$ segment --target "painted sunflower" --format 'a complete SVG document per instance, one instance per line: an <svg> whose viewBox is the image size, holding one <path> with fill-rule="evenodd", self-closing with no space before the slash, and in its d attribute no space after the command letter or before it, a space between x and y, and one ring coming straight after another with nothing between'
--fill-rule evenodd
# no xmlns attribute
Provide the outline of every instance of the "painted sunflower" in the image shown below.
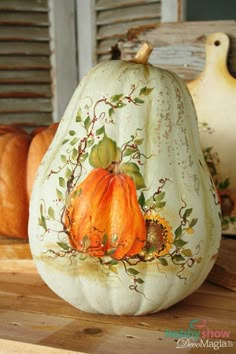
<svg viewBox="0 0 236 354"><path fill-rule="evenodd" d="M142 255L147 259L151 259L155 257L159 257L168 254L172 246L173 240L173 234L170 226L168 222L157 214L150 214L144 215L145 219L146 227L147 239L145 247L142 251Z"/></svg>

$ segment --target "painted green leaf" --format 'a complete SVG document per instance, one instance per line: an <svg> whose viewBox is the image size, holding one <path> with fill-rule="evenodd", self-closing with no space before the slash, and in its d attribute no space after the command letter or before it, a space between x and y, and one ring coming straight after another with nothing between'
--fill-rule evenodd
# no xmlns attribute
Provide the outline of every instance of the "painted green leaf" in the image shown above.
<svg viewBox="0 0 236 354"><path fill-rule="evenodd" d="M178 263L186 260L185 259L185 258L179 254L177 254L173 256L172 259L174 261Z"/></svg>
<svg viewBox="0 0 236 354"><path fill-rule="evenodd" d="M91 147L94 143L94 138L89 138L87 141L87 147Z"/></svg>
<svg viewBox="0 0 236 354"><path fill-rule="evenodd" d="M76 116L76 122L81 122L82 120L82 111L80 107L79 109Z"/></svg>
<svg viewBox="0 0 236 354"><path fill-rule="evenodd" d="M104 234L102 238L102 245L105 246L106 246L109 240L108 235L106 234Z"/></svg>
<svg viewBox="0 0 236 354"><path fill-rule="evenodd" d="M154 207L156 208L154 209L159 209L163 208L166 204L166 202L155 202Z"/></svg>
<svg viewBox="0 0 236 354"><path fill-rule="evenodd" d="M77 133L73 130L70 130L69 133L70 136L73 136Z"/></svg>
<svg viewBox="0 0 236 354"><path fill-rule="evenodd" d="M142 191L139 197L138 202L142 209L144 207L145 203L145 197L143 192Z"/></svg>
<svg viewBox="0 0 236 354"><path fill-rule="evenodd" d="M113 259L109 261L108 264L109 265L115 265L119 264L119 261L118 261L114 259Z"/></svg>
<svg viewBox="0 0 236 354"><path fill-rule="evenodd" d="M62 141L62 145L66 144L69 140L70 139L65 139Z"/></svg>
<svg viewBox="0 0 236 354"><path fill-rule="evenodd" d="M65 178L68 179L71 177L72 173L72 172L67 166L65 173Z"/></svg>
<svg viewBox="0 0 236 354"><path fill-rule="evenodd" d="M89 155L87 151L86 153L85 153L81 155L79 161L80 159L80 163L81 162L85 161L88 157Z"/></svg>
<svg viewBox="0 0 236 354"><path fill-rule="evenodd" d="M137 164L132 162L128 162L120 165L120 170L127 175L132 178L135 184L137 190L138 189L144 188L146 187L145 184L144 179L141 173Z"/></svg>
<svg viewBox="0 0 236 354"><path fill-rule="evenodd" d="M59 183L60 187L64 187L63 188L65 187L65 179L63 177L59 177Z"/></svg>
<svg viewBox="0 0 236 354"><path fill-rule="evenodd" d="M182 249L181 252L184 256L188 257L192 257L193 255L191 249Z"/></svg>
<svg viewBox="0 0 236 354"><path fill-rule="evenodd" d="M67 251L71 248L70 247L67 243L61 242L57 242L57 243L63 250Z"/></svg>
<svg viewBox="0 0 236 354"><path fill-rule="evenodd" d="M140 104L144 103L144 100L143 100L138 97L136 97L135 96L134 101L136 104Z"/></svg>
<svg viewBox="0 0 236 354"><path fill-rule="evenodd" d="M79 138L78 137L74 137L70 142L71 147L72 146L76 144L79 140Z"/></svg>
<svg viewBox="0 0 236 354"><path fill-rule="evenodd" d="M120 160L121 156L121 152L117 145L115 141L111 139L105 134L102 140L97 144L92 147L89 157L89 161L92 166L96 168L106 168L110 166L113 162L118 161Z"/></svg>
<svg viewBox="0 0 236 354"><path fill-rule="evenodd" d="M51 219L55 219L54 209L51 207L49 207L48 210L48 215Z"/></svg>
<svg viewBox="0 0 236 354"><path fill-rule="evenodd" d="M129 156L136 152L137 152L138 149L136 148L131 147L127 147L124 152L123 155L124 156Z"/></svg>
<svg viewBox="0 0 236 354"><path fill-rule="evenodd" d="M191 227L191 228L196 225L197 221L198 223L198 218L193 218L190 223L189 227Z"/></svg>
<svg viewBox="0 0 236 354"><path fill-rule="evenodd" d="M110 97L111 102L116 102L120 100L123 95L124 94L117 94L112 96L111 95L111 99Z"/></svg>
<svg viewBox="0 0 236 354"><path fill-rule="evenodd" d="M187 219L191 214L193 209L191 208L187 209L186 209L183 216L183 219Z"/></svg>
<svg viewBox="0 0 236 354"><path fill-rule="evenodd" d="M187 242L185 242L185 241L181 239L178 239L174 241L174 245L179 248L183 247L186 243L187 244Z"/></svg>
<svg viewBox="0 0 236 354"><path fill-rule="evenodd" d="M182 233L182 226L180 225L175 231L175 238L177 239L181 237Z"/></svg>
<svg viewBox="0 0 236 354"><path fill-rule="evenodd" d="M86 130L87 132L91 124L91 120L89 116L87 116L84 122L84 126Z"/></svg>
<svg viewBox="0 0 236 354"><path fill-rule="evenodd" d="M103 126L97 129L95 135L96 133L96 136L100 135L104 133L105 133L105 127Z"/></svg>
<svg viewBox="0 0 236 354"><path fill-rule="evenodd" d="M39 225L45 229L46 232L47 230L46 219L45 218L42 214L41 216L38 220Z"/></svg>
<svg viewBox="0 0 236 354"><path fill-rule="evenodd" d="M144 87L140 89L139 95L142 96L142 95L146 96L150 94L152 92L153 88Z"/></svg>
<svg viewBox="0 0 236 354"><path fill-rule="evenodd" d="M157 261L159 261L161 265L166 266L168 265L168 262L165 258L161 257L157 259L159 260Z"/></svg>
<svg viewBox="0 0 236 354"><path fill-rule="evenodd" d="M140 278L136 278L138 279L135 279L135 283L142 284L144 283L144 280Z"/></svg>
<svg viewBox="0 0 236 354"><path fill-rule="evenodd" d="M57 197L59 200L63 200L63 195L61 191L57 189L56 190Z"/></svg>
<svg viewBox="0 0 236 354"><path fill-rule="evenodd" d="M61 155L60 157L62 162L65 163L67 162L67 157L65 155Z"/></svg>
<svg viewBox="0 0 236 354"><path fill-rule="evenodd" d="M140 272L133 268L128 268L127 270L127 274L128 273L132 275L138 275Z"/></svg>
<svg viewBox="0 0 236 354"><path fill-rule="evenodd" d="M224 180L225 181L220 182L218 186L220 190L223 190L229 187L230 185L230 179L228 178Z"/></svg>
<svg viewBox="0 0 236 354"><path fill-rule="evenodd" d="M160 192L162 193L157 193L154 195L154 199L156 202L160 202L162 199L163 201L163 199L165 196L165 192Z"/></svg>
<svg viewBox="0 0 236 354"><path fill-rule="evenodd" d="M133 142L133 143L137 145L141 145L143 143L144 139L142 138L135 138Z"/></svg>
<svg viewBox="0 0 236 354"><path fill-rule="evenodd" d="M57 197L58 199L63 200L63 196L62 192L58 189L56 189Z"/></svg>
<svg viewBox="0 0 236 354"><path fill-rule="evenodd" d="M78 150L74 148L71 155L72 160L77 160L78 154Z"/></svg>
<svg viewBox="0 0 236 354"><path fill-rule="evenodd" d="M111 107L108 112L110 118L115 112L114 108Z"/></svg>
<svg viewBox="0 0 236 354"><path fill-rule="evenodd" d="M86 234L82 239L82 243L85 250L89 247L90 243L90 240L88 236Z"/></svg>
<svg viewBox="0 0 236 354"><path fill-rule="evenodd" d="M145 206L150 207L152 207L154 203L153 197L152 196L148 198L145 202Z"/></svg>
<svg viewBox="0 0 236 354"><path fill-rule="evenodd" d="M117 103L116 107L119 108L124 108L122 107L126 106L126 104L120 101L120 102Z"/></svg>

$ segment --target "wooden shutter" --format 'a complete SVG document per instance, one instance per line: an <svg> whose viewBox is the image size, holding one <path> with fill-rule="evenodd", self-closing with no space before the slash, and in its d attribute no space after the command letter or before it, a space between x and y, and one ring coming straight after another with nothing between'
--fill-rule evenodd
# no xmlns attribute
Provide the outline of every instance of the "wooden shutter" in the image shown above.
<svg viewBox="0 0 236 354"><path fill-rule="evenodd" d="M50 68L49 31L48 8L48 0L0 0L0 123L20 123L40 125L52 122L52 98Z"/></svg>
<svg viewBox="0 0 236 354"><path fill-rule="evenodd" d="M111 59L112 48L117 44L117 39L121 40L126 34L128 30L132 27L155 24L161 20L161 0L118 0L114 1L108 0L95 0L95 15L96 37L96 61L99 62L107 59Z"/></svg>

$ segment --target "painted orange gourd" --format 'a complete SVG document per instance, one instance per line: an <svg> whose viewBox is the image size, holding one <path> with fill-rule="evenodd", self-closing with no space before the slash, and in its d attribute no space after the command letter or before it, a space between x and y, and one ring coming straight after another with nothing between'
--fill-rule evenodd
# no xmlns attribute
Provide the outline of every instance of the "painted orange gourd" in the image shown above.
<svg viewBox="0 0 236 354"><path fill-rule="evenodd" d="M28 238L29 197L30 197L32 186L36 173L38 167L55 133L58 123L49 127L41 127L34 130L32 134L28 134L25 130L19 127L11 125L0 125L0 213L1 217L0 230L0 235L2 235L19 238Z"/></svg>
<svg viewBox="0 0 236 354"><path fill-rule="evenodd" d="M101 168L98 168L93 170L81 184L79 184L71 196L71 200L70 205L66 212L66 225L70 238L71 243L79 252L86 252L91 255L100 257L108 255L116 259L121 259L127 256L133 256L141 251L145 244L146 236L145 221L137 200L136 189L133 180L128 176L120 172L113 173Z"/></svg>

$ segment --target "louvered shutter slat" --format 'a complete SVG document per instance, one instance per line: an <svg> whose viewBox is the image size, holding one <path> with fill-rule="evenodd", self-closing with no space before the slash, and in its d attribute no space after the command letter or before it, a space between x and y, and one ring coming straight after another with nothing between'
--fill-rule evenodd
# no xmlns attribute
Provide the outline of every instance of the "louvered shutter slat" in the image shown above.
<svg viewBox="0 0 236 354"><path fill-rule="evenodd" d="M48 0L0 0L0 123L22 123L36 125L49 124L52 120L52 84L51 73L49 24L48 11Z"/></svg>
<svg viewBox="0 0 236 354"><path fill-rule="evenodd" d="M29 17L29 13L25 12L2 12L4 11L0 12L0 25L19 25L30 26L34 25L42 27L43 26L48 26L48 15L47 13L35 12L31 12Z"/></svg>
<svg viewBox="0 0 236 354"><path fill-rule="evenodd" d="M138 20L147 19L151 19L156 18L158 13L160 13L160 5L161 4L158 3L154 4L150 4L143 6L136 6L135 9L133 7L127 8L123 8L114 10L110 10L104 11L99 13L97 17L97 25L104 25L114 23L120 23L128 21L130 22Z"/></svg>
<svg viewBox="0 0 236 354"><path fill-rule="evenodd" d="M20 98L27 97L51 97L51 91L49 85L41 84L42 85L31 84L25 85L27 84L20 85L22 84L14 85L9 85L11 84L5 85L1 85L0 83L0 98L4 97L5 98L9 98L16 97Z"/></svg>
<svg viewBox="0 0 236 354"><path fill-rule="evenodd" d="M43 12L48 12L48 1L46 0L29 0L25 1L21 0L1 0L0 3L0 11L26 11L36 12L38 11Z"/></svg>
<svg viewBox="0 0 236 354"><path fill-rule="evenodd" d="M49 42L45 42L19 41L2 41L0 47L0 55L32 55L47 56L49 59L50 53Z"/></svg>
<svg viewBox="0 0 236 354"><path fill-rule="evenodd" d="M4 99L1 99L0 109L0 113L4 113L6 112L10 113L25 112L33 112L31 113L38 112L50 112L51 110L51 104L50 99L29 99L31 98L19 99L11 98L7 99L3 98ZM32 117L33 119L33 114Z"/></svg>
<svg viewBox="0 0 236 354"><path fill-rule="evenodd" d="M106 0L98 0L95 2L96 22L96 53L97 63L111 58L112 47L116 45L118 40L124 38L128 30L133 27L148 25L160 22L161 16L161 0L148 0L144 1L140 0L118 0L113 2Z"/></svg>
<svg viewBox="0 0 236 354"><path fill-rule="evenodd" d="M101 11L102 10L112 9L124 7L136 6L146 4L155 3L158 1L154 0L118 0L114 1L108 0L97 0L96 3L96 9Z"/></svg>
<svg viewBox="0 0 236 354"><path fill-rule="evenodd" d="M25 71L23 70L19 71L13 70L0 70L0 84L4 84L3 83L7 84L11 83L16 84L41 83L39 84L46 83L51 84L51 78L50 74L48 70L41 70L40 73L36 70L29 70Z"/></svg>

